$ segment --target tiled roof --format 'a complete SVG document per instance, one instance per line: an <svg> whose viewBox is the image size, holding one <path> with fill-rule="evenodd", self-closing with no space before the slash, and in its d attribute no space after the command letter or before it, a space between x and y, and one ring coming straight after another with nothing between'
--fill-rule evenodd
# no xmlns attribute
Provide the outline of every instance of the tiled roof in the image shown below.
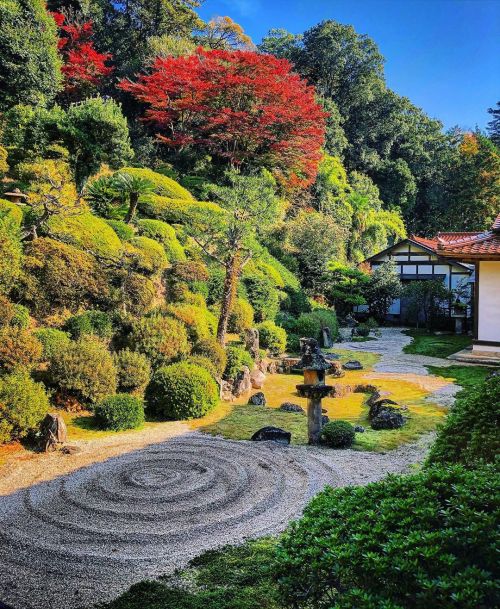
<svg viewBox="0 0 500 609"><path fill-rule="evenodd" d="M496 259L500 260L500 213L493 224L491 230L480 233L439 233L437 236L437 249L440 255L447 257L471 259Z"/></svg>
<svg viewBox="0 0 500 609"><path fill-rule="evenodd" d="M413 235L411 235L410 238L413 241L417 243L435 251L437 247L437 240L436 238L430 239Z"/></svg>

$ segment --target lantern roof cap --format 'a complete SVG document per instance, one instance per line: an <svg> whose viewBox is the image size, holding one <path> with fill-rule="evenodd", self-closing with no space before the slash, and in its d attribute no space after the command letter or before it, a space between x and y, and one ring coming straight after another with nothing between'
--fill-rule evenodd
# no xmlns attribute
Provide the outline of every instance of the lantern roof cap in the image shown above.
<svg viewBox="0 0 500 609"><path fill-rule="evenodd" d="M312 338L300 338L301 350L301 359L297 366L305 370L325 371L331 368L331 362L328 362L321 352L318 341Z"/></svg>

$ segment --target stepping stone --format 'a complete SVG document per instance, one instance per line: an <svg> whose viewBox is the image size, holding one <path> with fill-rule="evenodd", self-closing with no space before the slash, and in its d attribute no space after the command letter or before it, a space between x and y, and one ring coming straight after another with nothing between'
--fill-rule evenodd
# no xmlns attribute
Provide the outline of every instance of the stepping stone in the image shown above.
<svg viewBox="0 0 500 609"><path fill-rule="evenodd" d="M355 360L351 360L346 362L342 366L344 370L348 370L353 371L358 370L362 370L363 368L362 364L359 361Z"/></svg>
<svg viewBox="0 0 500 609"><path fill-rule="evenodd" d="M305 410L300 405L289 402L284 402L286 403L281 404L279 408L279 410L286 412L305 413Z"/></svg>
<svg viewBox="0 0 500 609"><path fill-rule="evenodd" d="M291 440L291 433L279 428L271 426L267 426L260 429L252 435L251 440L254 441L272 441L283 444L289 445Z"/></svg>

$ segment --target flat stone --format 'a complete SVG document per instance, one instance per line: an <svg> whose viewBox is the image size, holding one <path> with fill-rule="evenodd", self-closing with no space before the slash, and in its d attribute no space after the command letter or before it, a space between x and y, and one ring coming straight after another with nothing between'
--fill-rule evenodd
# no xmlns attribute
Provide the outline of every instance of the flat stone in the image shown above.
<svg viewBox="0 0 500 609"><path fill-rule="evenodd" d="M344 370L354 371L358 370L362 370L363 368L362 364L359 361L355 360L351 360L346 362L342 365L342 366Z"/></svg>
<svg viewBox="0 0 500 609"><path fill-rule="evenodd" d="M67 455L71 455L78 454L82 452L81 448L75 445L65 445L61 450L62 453Z"/></svg>
<svg viewBox="0 0 500 609"><path fill-rule="evenodd" d="M292 403L290 402L286 402L282 404L281 404L279 408L279 410L286 412L305 413L305 411L303 407L297 404Z"/></svg>
<svg viewBox="0 0 500 609"><path fill-rule="evenodd" d="M252 388L256 389L260 389L263 387L266 376L261 370L257 369L253 371L252 371L250 379L251 379L251 382Z"/></svg>
<svg viewBox="0 0 500 609"><path fill-rule="evenodd" d="M279 428L271 426L267 426L260 429L252 435L251 440L254 441L271 441L283 444L289 445L291 441L291 433Z"/></svg>
<svg viewBox="0 0 500 609"><path fill-rule="evenodd" d="M371 421L371 427L376 430L384 430L397 429L402 427L405 423L405 419L401 413L397 411L393 410L389 410L381 410L378 415L374 417Z"/></svg>

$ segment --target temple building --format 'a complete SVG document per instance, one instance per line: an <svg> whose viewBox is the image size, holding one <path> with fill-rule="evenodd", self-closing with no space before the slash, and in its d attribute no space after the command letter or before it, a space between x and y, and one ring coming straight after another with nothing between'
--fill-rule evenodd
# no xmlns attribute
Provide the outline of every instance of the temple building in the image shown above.
<svg viewBox="0 0 500 609"><path fill-rule="evenodd" d="M475 361L481 363L500 363L500 213L493 224L491 229L483 232L465 233L438 233L437 238L437 253L446 259L464 264L473 264L475 268L474 314L474 337L472 351L465 350L451 357L460 361Z"/></svg>

